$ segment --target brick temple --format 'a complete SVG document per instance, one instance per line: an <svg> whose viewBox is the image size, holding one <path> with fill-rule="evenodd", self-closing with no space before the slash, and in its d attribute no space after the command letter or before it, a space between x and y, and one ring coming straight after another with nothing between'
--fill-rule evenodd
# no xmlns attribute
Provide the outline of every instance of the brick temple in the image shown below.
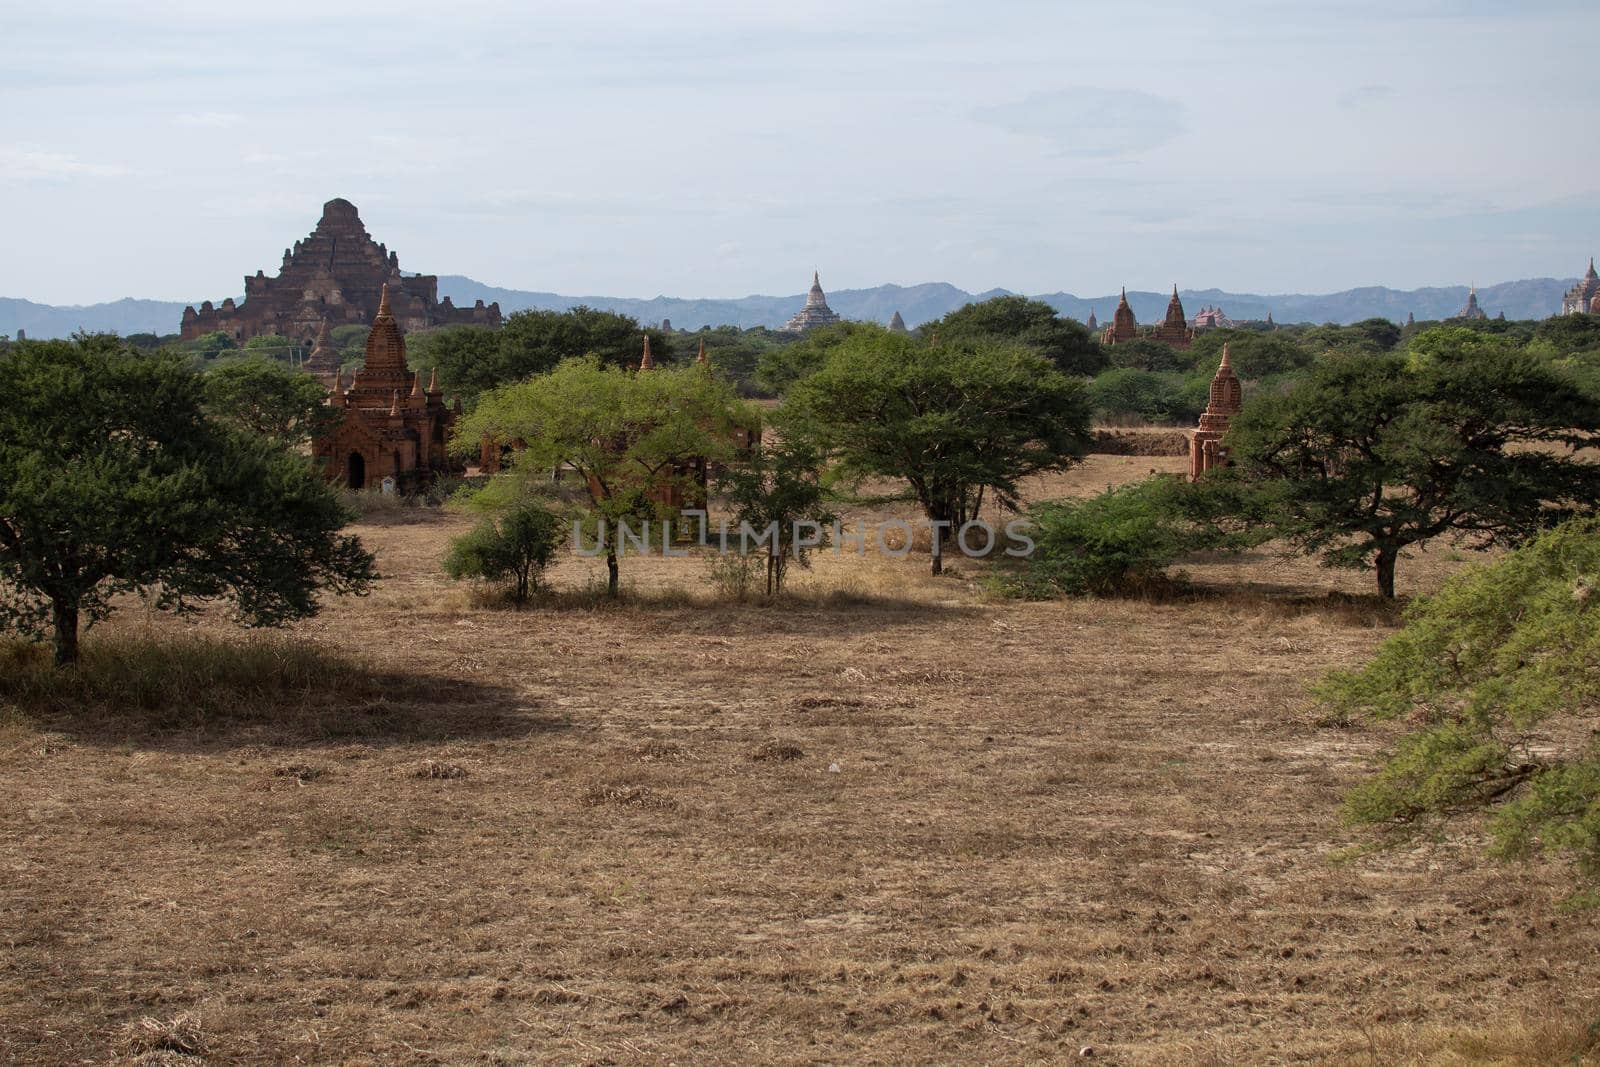
<svg viewBox="0 0 1600 1067"><path fill-rule="evenodd" d="M477 301L472 308L455 308L449 298L438 300L436 275L403 276L397 254L370 238L354 205L341 198L325 203L322 216L309 236L285 251L279 272L270 278L261 270L245 278L245 297L237 304L231 296L215 306L208 300L198 308L184 308L180 335L185 342L220 330L239 344L260 335L281 335L309 349L322 326L364 325L375 322L382 289L389 288L392 312L401 328L410 331L455 324L498 326L501 322L500 306Z"/></svg>
<svg viewBox="0 0 1600 1067"><path fill-rule="evenodd" d="M1163 322L1156 325L1141 335L1179 349L1186 349L1193 343L1194 333L1187 319L1175 285ZM1102 345L1113 345L1133 340L1141 336L1135 316L1127 300L1124 286L1111 324L1101 332L1100 341Z"/></svg>
<svg viewBox="0 0 1600 1067"><path fill-rule="evenodd" d="M1222 442L1232 418L1242 410L1242 385L1231 366L1229 347L1224 345L1220 366L1210 386L1207 408L1200 418L1197 428L1188 432L1189 458L1188 479L1194 481L1211 468L1228 465L1227 451Z"/></svg>
<svg viewBox="0 0 1600 1067"><path fill-rule="evenodd" d="M426 485L435 475L456 469L446 452L447 437L460 408L448 409L434 379L424 389L420 374L409 371L401 327L391 308L388 287L382 285L362 364L346 389L336 366L328 403L342 414L336 425L313 441L313 455L328 481L361 491L393 477L397 491L410 494Z"/></svg>

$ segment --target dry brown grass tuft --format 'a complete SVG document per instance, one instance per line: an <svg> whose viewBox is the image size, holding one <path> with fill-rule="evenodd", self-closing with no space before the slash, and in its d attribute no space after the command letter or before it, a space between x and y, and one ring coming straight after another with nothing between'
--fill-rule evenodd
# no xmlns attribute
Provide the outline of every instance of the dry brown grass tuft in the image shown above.
<svg viewBox="0 0 1600 1067"><path fill-rule="evenodd" d="M609 805L652 810L672 810L679 806L676 801L657 792L648 786L630 785L599 785L589 788L583 795L584 802L592 806Z"/></svg>
<svg viewBox="0 0 1600 1067"><path fill-rule="evenodd" d="M200 1062L208 1051L208 1044L199 1018L186 1011L164 1021L148 1015L125 1025L120 1032L118 1044L120 1051L142 1065L162 1065L171 1063Z"/></svg>
<svg viewBox="0 0 1600 1067"><path fill-rule="evenodd" d="M428 759L412 771L411 777L426 780L456 780L468 777L468 771L460 765L439 760Z"/></svg>
<svg viewBox="0 0 1600 1067"><path fill-rule="evenodd" d="M759 762L785 762L803 759L806 753L797 745L790 743L773 740L769 740L761 744L750 753L750 759Z"/></svg>

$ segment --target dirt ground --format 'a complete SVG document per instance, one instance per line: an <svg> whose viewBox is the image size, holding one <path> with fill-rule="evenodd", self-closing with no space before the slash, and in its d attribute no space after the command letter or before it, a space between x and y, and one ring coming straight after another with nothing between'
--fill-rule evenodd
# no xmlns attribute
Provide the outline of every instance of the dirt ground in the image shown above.
<svg viewBox="0 0 1600 1067"><path fill-rule="evenodd" d="M459 680L456 698L406 709L417 727L382 736L309 738L251 729L160 730L77 721L14 722L0 734L0 1059L20 1063L108 1063L154 1045L129 1038L141 1018L193 1026L209 1063L1027 1063L1080 1058L1111 1064L1334 1062L1538 1062L1540 1026L1581 1030L1600 1014L1600 917L1557 908L1570 883L1559 868L1506 869L1483 861L1471 828L1436 846L1339 863L1336 853L1363 838L1340 825L1337 805L1389 734L1320 724L1303 687L1331 667L1359 663L1394 625L1366 595L1372 579L1265 554L1184 564L1200 594L1180 601L1007 602L986 595L975 563L933 580L926 561L824 556L777 606L706 601L704 559L624 559L628 604L515 612L483 608L438 571L444 546L468 521L434 513L359 528L386 576L370 598L337 602L292 634L392 672ZM1182 459L1101 456L1031 489L1037 497L1092 492ZM1432 588L1466 557L1442 547L1401 564L1401 593ZM551 578L569 589L599 576L601 565L569 556ZM128 613L112 626L151 625Z"/></svg>

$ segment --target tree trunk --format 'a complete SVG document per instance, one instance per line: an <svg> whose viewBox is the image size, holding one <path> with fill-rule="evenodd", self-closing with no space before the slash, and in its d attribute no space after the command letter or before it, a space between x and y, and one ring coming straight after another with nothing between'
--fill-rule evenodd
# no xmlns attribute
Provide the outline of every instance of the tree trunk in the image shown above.
<svg viewBox="0 0 1600 1067"><path fill-rule="evenodd" d="M607 555L608 580L607 595L611 598L617 598L619 590L619 568L616 554L614 552Z"/></svg>
<svg viewBox="0 0 1600 1067"><path fill-rule="evenodd" d="M1395 599L1395 570L1398 554L1396 550L1388 548L1380 548L1376 557L1377 577L1380 594L1386 599Z"/></svg>
<svg viewBox="0 0 1600 1067"><path fill-rule="evenodd" d="M77 603L55 598L53 605L55 662L58 667L76 664L79 657L79 611Z"/></svg>

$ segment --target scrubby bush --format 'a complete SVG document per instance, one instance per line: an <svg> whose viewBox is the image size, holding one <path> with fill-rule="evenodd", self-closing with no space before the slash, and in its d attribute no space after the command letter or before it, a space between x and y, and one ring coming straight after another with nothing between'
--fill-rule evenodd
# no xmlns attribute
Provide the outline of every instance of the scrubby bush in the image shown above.
<svg viewBox="0 0 1600 1067"><path fill-rule="evenodd" d="M1112 420L1132 417L1155 423L1192 422L1205 407L1207 380L1198 380L1198 388L1184 375L1171 372L1154 372L1127 367L1107 371L1094 378L1090 387L1091 402L1099 418Z"/></svg>
<svg viewBox="0 0 1600 1067"><path fill-rule="evenodd" d="M1349 796L1345 813L1354 823L1382 827L1391 840L1407 840L1451 816L1474 809L1493 808L1489 826L1496 856L1517 860L1541 851L1567 858L1587 885L1600 889L1600 751L1592 730L1600 699L1600 520L1586 519L1561 525L1494 563L1456 575L1438 594L1412 604L1405 625L1362 670L1332 674L1316 691L1339 715L1408 720L1416 726L1387 756L1376 777Z"/></svg>
<svg viewBox="0 0 1600 1067"><path fill-rule="evenodd" d="M1015 581L1015 591L1034 598L1056 595L1129 595L1171 585L1166 569L1185 555L1204 550L1244 548L1261 538L1208 518L1204 511L1210 506L1198 491L1178 478L1164 476L1117 488L1086 499L1047 501L1030 510L1035 547L1022 574Z"/></svg>
<svg viewBox="0 0 1600 1067"><path fill-rule="evenodd" d="M505 584L511 601L520 605L527 602L562 541L563 525L558 515L540 504L528 502L512 508L499 518L487 518L469 532L453 540L444 561L444 570L453 579L478 579L495 584Z"/></svg>

